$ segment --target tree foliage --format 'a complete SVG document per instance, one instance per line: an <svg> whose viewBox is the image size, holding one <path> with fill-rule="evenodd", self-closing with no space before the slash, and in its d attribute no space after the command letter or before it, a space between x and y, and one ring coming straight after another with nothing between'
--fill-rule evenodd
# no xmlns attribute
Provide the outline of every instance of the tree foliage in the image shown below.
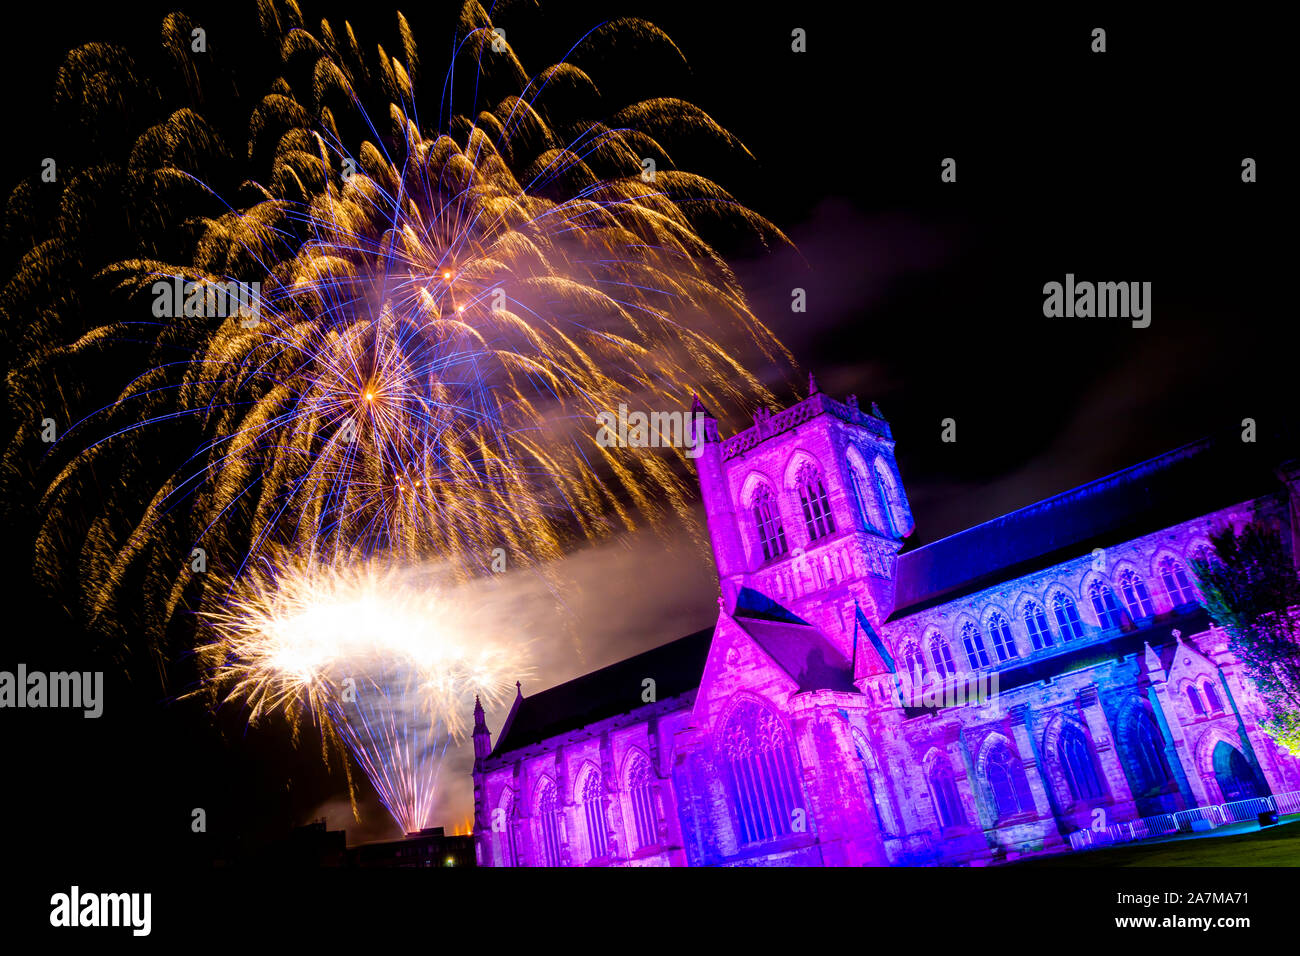
<svg viewBox="0 0 1300 956"><path fill-rule="evenodd" d="M1190 562L1213 620L1229 634L1231 645L1256 687L1266 710L1260 726L1293 754L1300 755L1300 618L1300 580L1281 535L1269 525L1254 520L1237 531L1230 526L1210 534L1211 548Z"/></svg>

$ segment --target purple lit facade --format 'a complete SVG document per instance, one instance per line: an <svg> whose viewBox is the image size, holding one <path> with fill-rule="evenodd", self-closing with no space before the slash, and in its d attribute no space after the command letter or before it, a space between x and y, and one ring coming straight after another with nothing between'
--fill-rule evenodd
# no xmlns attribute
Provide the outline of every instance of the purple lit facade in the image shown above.
<svg viewBox="0 0 1300 956"><path fill-rule="evenodd" d="M877 411L833 400L813 388L811 396L724 441L706 415L705 446L697 464L721 592L717 625L533 696L518 696L494 747L481 710L475 711L475 839L479 865L885 865L976 864L1069 850L1072 831L1300 789L1300 763L1258 728L1259 703L1221 631L1209 622L1187 564L1215 527L1260 519L1284 528L1295 555L1300 471L1242 442L1199 442L923 547L902 550L914 524L889 425ZM964 686L976 677L995 693L966 703L910 689Z"/></svg>

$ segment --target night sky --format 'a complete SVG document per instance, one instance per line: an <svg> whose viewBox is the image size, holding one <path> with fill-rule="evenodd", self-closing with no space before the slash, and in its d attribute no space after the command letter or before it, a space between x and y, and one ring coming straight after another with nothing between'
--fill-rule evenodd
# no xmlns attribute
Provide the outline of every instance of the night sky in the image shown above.
<svg viewBox="0 0 1300 956"><path fill-rule="evenodd" d="M827 393L878 402L896 435L899 465L916 517L915 547L1252 417L1267 432L1295 408L1290 170L1276 140L1295 119L1280 100L1280 29L1266 24L1141 22L1111 13L944 16L927 8L911 18L877 15L867 3L836 12L725 3L606 3L545 4L547 17L500 18L530 70L552 62L590 27L613 15L643 16L661 26L685 53L691 72L652 77L649 87L694 101L748 145L756 161L699 168L789 234L799 252L736 250L733 261L755 308ZM0 714L22 786L5 786L5 818L18 854L57 855L89 843L106 857L204 860L277 835L322 813L356 839L394 835L372 796L362 793L364 824L348 821L342 773L326 774L310 741L294 752L276 732L240 732L238 719L209 720L199 703L162 695L147 680L127 684L108 661L106 716L94 722L57 712ZM707 556L646 536L579 555L571 563L577 637L550 634L534 690L705 626L716 609ZM212 43L238 44L238 31L256 29L251 2L72 7L27 5L5 35L5 192L47 156L50 90L63 50L93 38L151 45L161 13L178 6L211 27ZM29 544L8 535L7 605L32 615L6 637L0 668L91 669L80 635L28 585ZM1069 273L1082 280L1152 282L1152 325L1139 330L1120 320L1046 319L1042 286ZM346 10L365 46L392 40L392 7L307 3L309 21ZM428 65L451 30L456 4L423 3L406 10ZM450 802L436 822L454 826L469 813L464 762L447 766ZM208 808L208 837L183 840L194 805ZM1108 30L1108 53L1088 52L1094 25ZM1257 159L1259 183L1241 183L1242 158ZM808 53L791 53L790 31L808 30ZM940 161L957 159L957 183L940 183ZM807 314L791 314L794 287L807 290ZM940 441L944 418L957 420L957 442Z"/></svg>

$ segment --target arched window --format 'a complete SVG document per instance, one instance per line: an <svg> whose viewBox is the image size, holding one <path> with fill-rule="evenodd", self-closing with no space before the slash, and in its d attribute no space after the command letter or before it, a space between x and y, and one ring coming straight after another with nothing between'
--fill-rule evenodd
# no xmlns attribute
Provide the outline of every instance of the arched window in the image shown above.
<svg viewBox="0 0 1300 956"><path fill-rule="evenodd" d="M835 526L822 476L811 463L805 463L799 471L797 482L799 496L809 540L813 541L835 532Z"/></svg>
<svg viewBox="0 0 1300 956"><path fill-rule="evenodd" d="M1100 626L1103 630L1107 630L1119 627L1122 620L1121 612L1112 589L1100 580L1094 579L1089 585L1089 596Z"/></svg>
<svg viewBox="0 0 1300 956"><path fill-rule="evenodd" d="M966 820L951 770L946 761L941 759L934 762L928 774L928 783L936 817L941 828L947 828L965 825Z"/></svg>
<svg viewBox="0 0 1300 956"><path fill-rule="evenodd" d="M926 670L924 657L919 647L915 644L908 644L904 651L904 661L907 672L913 681L919 683L924 677Z"/></svg>
<svg viewBox="0 0 1300 956"><path fill-rule="evenodd" d="M1038 650L1053 646L1053 640L1047 616L1042 606L1035 602L1031 601L1024 606L1024 621L1034 649Z"/></svg>
<svg viewBox="0 0 1300 956"><path fill-rule="evenodd" d="M637 849L653 846L659 842L658 833L658 822L653 790L653 783L649 761L643 756L638 756L632 765L628 779L628 785L632 805Z"/></svg>
<svg viewBox="0 0 1300 956"><path fill-rule="evenodd" d="M754 701L745 701L738 706L727 721L722 734L721 745L729 780L735 795L733 803L737 817L739 842L746 845L767 841L793 832L794 810L803 808L802 795L789 742L778 718L767 708Z"/></svg>
<svg viewBox="0 0 1300 956"><path fill-rule="evenodd" d="M1207 712L1195 685L1189 684L1187 687L1187 693L1193 712L1198 716L1204 716Z"/></svg>
<svg viewBox="0 0 1300 956"><path fill-rule="evenodd" d="M1082 626L1074 600L1064 592L1057 592L1052 601L1052 606L1058 629L1066 642L1083 637Z"/></svg>
<svg viewBox="0 0 1300 956"><path fill-rule="evenodd" d="M867 502L866 491L863 484L863 477L860 473L858 467L850 460L847 466L855 504L861 525L866 530L874 532L878 530L872 520Z"/></svg>
<svg viewBox="0 0 1300 956"><path fill-rule="evenodd" d="M785 554L787 550L786 538L776 502L770 488L766 485L761 485L754 495L752 508L755 524L762 549L763 559L767 561Z"/></svg>
<svg viewBox="0 0 1300 956"><path fill-rule="evenodd" d="M886 526L883 530L894 539L900 537L893 509L893 499L891 494L892 480L882 471L883 467L878 461L872 469L874 478L876 492L884 518Z"/></svg>
<svg viewBox="0 0 1300 956"><path fill-rule="evenodd" d="M1159 569L1162 582L1174 606L1179 607L1196 603L1197 599L1195 591L1182 563L1171 557L1165 557L1160 562Z"/></svg>
<svg viewBox="0 0 1300 956"><path fill-rule="evenodd" d="M942 677L955 676L957 671L951 649L947 641L937 634L933 634L930 638L929 643L930 655L936 671Z"/></svg>
<svg viewBox="0 0 1300 956"><path fill-rule="evenodd" d="M1058 741L1058 756L1071 794L1075 801L1097 799L1104 795L1095 768L1087 741L1083 733L1076 725L1066 723L1063 728Z"/></svg>
<svg viewBox="0 0 1300 956"><path fill-rule="evenodd" d="M875 778L877 773L877 766L870 748L855 730L853 734L856 751L864 777L866 797L873 806L879 828L882 834L888 837L896 835L896 827L892 807L886 793L878 792L878 782Z"/></svg>
<svg viewBox="0 0 1300 956"><path fill-rule="evenodd" d="M1153 718L1144 711L1137 711L1132 718L1130 756L1136 786L1135 796L1146 796L1163 789L1168 783L1172 775L1165 754L1164 740Z"/></svg>
<svg viewBox="0 0 1300 956"><path fill-rule="evenodd" d="M1224 708L1218 693L1212 682L1206 682L1204 685L1205 700L1211 712L1218 713L1222 712Z"/></svg>
<svg viewBox="0 0 1300 956"><path fill-rule="evenodd" d="M589 848L592 860L601 859L608 855L608 840L604 801L604 790L600 773L594 770L587 772L582 792L582 804L586 827Z"/></svg>
<svg viewBox="0 0 1300 956"><path fill-rule="evenodd" d="M1005 742L999 741L989 752L985 765L985 778L998 821L1035 809L1024 770L1020 763Z"/></svg>
<svg viewBox="0 0 1300 956"><path fill-rule="evenodd" d="M1009 624L1004 616L999 613L994 613L989 620L989 628L993 641L994 647L1000 662L1004 662L1010 659L1018 657L1018 653Z"/></svg>
<svg viewBox="0 0 1300 956"><path fill-rule="evenodd" d="M1141 577L1131 570L1126 570L1120 577L1121 595L1131 618L1136 621L1152 617L1155 612L1146 586Z"/></svg>
<svg viewBox="0 0 1300 956"><path fill-rule="evenodd" d="M516 829L517 809L513 791L507 787L502 793L499 808L502 812L504 827L499 833L500 851L503 866L512 867L516 866L518 862Z"/></svg>
<svg viewBox="0 0 1300 956"><path fill-rule="evenodd" d="M1244 755L1225 741L1218 741L1212 753L1212 760L1216 778L1226 802L1233 802L1266 796L1268 791L1261 783L1255 771Z"/></svg>
<svg viewBox="0 0 1300 956"><path fill-rule="evenodd" d="M977 625L972 622L967 622L962 629L962 640L969 666L973 670L989 666L990 660L985 647L982 633Z"/></svg>
<svg viewBox="0 0 1300 956"><path fill-rule="evenodd" d="M543 864L552 867L557 867L561 865L559 816L561 811L554 782L546 780L539 793L536 810L540 829Z"/></svg>

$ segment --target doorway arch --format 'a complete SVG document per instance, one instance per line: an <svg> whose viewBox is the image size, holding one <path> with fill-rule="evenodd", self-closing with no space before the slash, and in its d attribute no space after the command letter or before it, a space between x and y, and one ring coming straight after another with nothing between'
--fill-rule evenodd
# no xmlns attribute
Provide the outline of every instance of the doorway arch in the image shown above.
<svg viewBox="0 0 1300 956"><path fill-rule="evenodd" d="M1267 795L1251 765L1240 750L1221 740L1216 745L1213 752L1213 762L1214 772L1225 802L1231 802L1262 797Z"/></svg>

